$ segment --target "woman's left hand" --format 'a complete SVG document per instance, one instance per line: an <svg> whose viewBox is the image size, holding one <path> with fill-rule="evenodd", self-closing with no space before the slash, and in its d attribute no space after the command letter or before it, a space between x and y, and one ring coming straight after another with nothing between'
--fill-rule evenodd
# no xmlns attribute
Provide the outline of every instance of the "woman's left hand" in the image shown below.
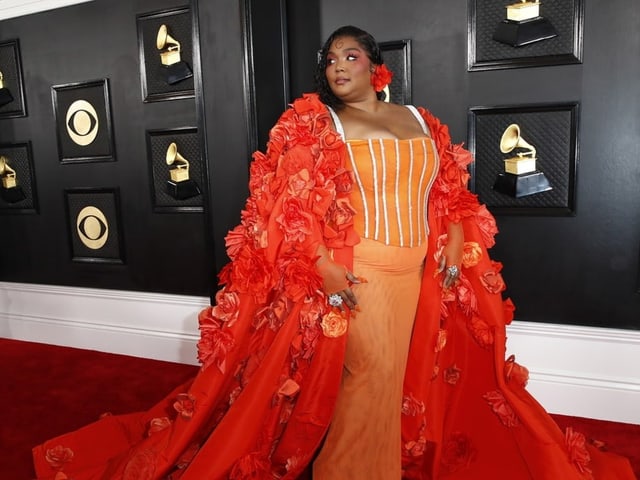
<svg viewBox="0 0 640 480"><path fill-rule="evenodd" d="M444 288L450 288L459 279L464 247L464 235L461 223L450 223L448 230L448 238L439 262L439 270L444 272L445 276L443 282Z"/></svg>

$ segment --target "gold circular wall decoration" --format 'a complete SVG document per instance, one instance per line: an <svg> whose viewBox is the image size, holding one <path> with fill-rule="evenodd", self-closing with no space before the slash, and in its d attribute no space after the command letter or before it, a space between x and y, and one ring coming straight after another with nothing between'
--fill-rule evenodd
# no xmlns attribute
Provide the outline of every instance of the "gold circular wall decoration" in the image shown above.
<svg viewBox="0 0 640 480"><path fill-rule="evenodd" d="M84 245L89 248L95 250L102 248L108 239L109 231L108 221L102 211L93 206L87 206L80 211L77 217L76 224L78 236Z"/></svg>
<svg viewBox="0 0 640 480"><path fill-rule="evenodd" d="M67 131L72 141L81 146L86 146L92 143L95 139L98 133L99 127L98 115L93 105L85 100L77 100L72 103L67 111L66 118L66 125Z"/></svg>

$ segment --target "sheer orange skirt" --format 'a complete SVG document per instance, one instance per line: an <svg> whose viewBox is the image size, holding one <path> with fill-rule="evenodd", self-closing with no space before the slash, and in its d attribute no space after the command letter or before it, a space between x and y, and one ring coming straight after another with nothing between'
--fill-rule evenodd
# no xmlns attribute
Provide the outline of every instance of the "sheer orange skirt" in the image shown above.
<svg viewBox="0 0 640 480"><path fill-rule="evenodd" d="M350 323L341 389L338 397L335 414L323 447L313 466L313 480L328 480L359 478L387 480L401 478L401 412L404 374L420 288L426 245L415 247L396 247L363 238L354 249L354 274L365 277L369 282L353 286L361 310Z"/></svg>

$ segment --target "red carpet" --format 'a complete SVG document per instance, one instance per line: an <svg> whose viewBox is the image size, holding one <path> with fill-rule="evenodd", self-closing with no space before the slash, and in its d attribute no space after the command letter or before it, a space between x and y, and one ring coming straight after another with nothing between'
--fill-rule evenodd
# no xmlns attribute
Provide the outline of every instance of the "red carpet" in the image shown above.
<svg viewBox="0 0 640 480"><path fill-rule="evenodd" d="M47 439L87 424L106 411L116 414L146 409L160 399L177 385L185 381L196 373L198 367L126 356L19 341L0 339L0 376L3 386L0 402L0 480L30 480L34 475L31 463L31 448ZM630 457L636 474L640 479L640 426L553 415L562 428L570 425L587 436L603 442L609 450Z"/></svg>

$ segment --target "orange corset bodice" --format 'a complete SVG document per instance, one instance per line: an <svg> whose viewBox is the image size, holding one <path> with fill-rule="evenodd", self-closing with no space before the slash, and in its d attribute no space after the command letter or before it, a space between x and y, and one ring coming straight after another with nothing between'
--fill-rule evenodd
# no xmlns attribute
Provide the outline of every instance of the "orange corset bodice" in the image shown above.
<svg viewBox="0 0 640 480"><path fill-rule="evenodd" d="M427 210L429 193L438 170L438 156L433 140L427 137L402 140L382 138L359 140L350 140L346 141L350 163L355 179L354 191L351 195L351 202L357 213L354 218L354 228L361 237L396 246L417 246L425 242L428 233Z"/></svg>

